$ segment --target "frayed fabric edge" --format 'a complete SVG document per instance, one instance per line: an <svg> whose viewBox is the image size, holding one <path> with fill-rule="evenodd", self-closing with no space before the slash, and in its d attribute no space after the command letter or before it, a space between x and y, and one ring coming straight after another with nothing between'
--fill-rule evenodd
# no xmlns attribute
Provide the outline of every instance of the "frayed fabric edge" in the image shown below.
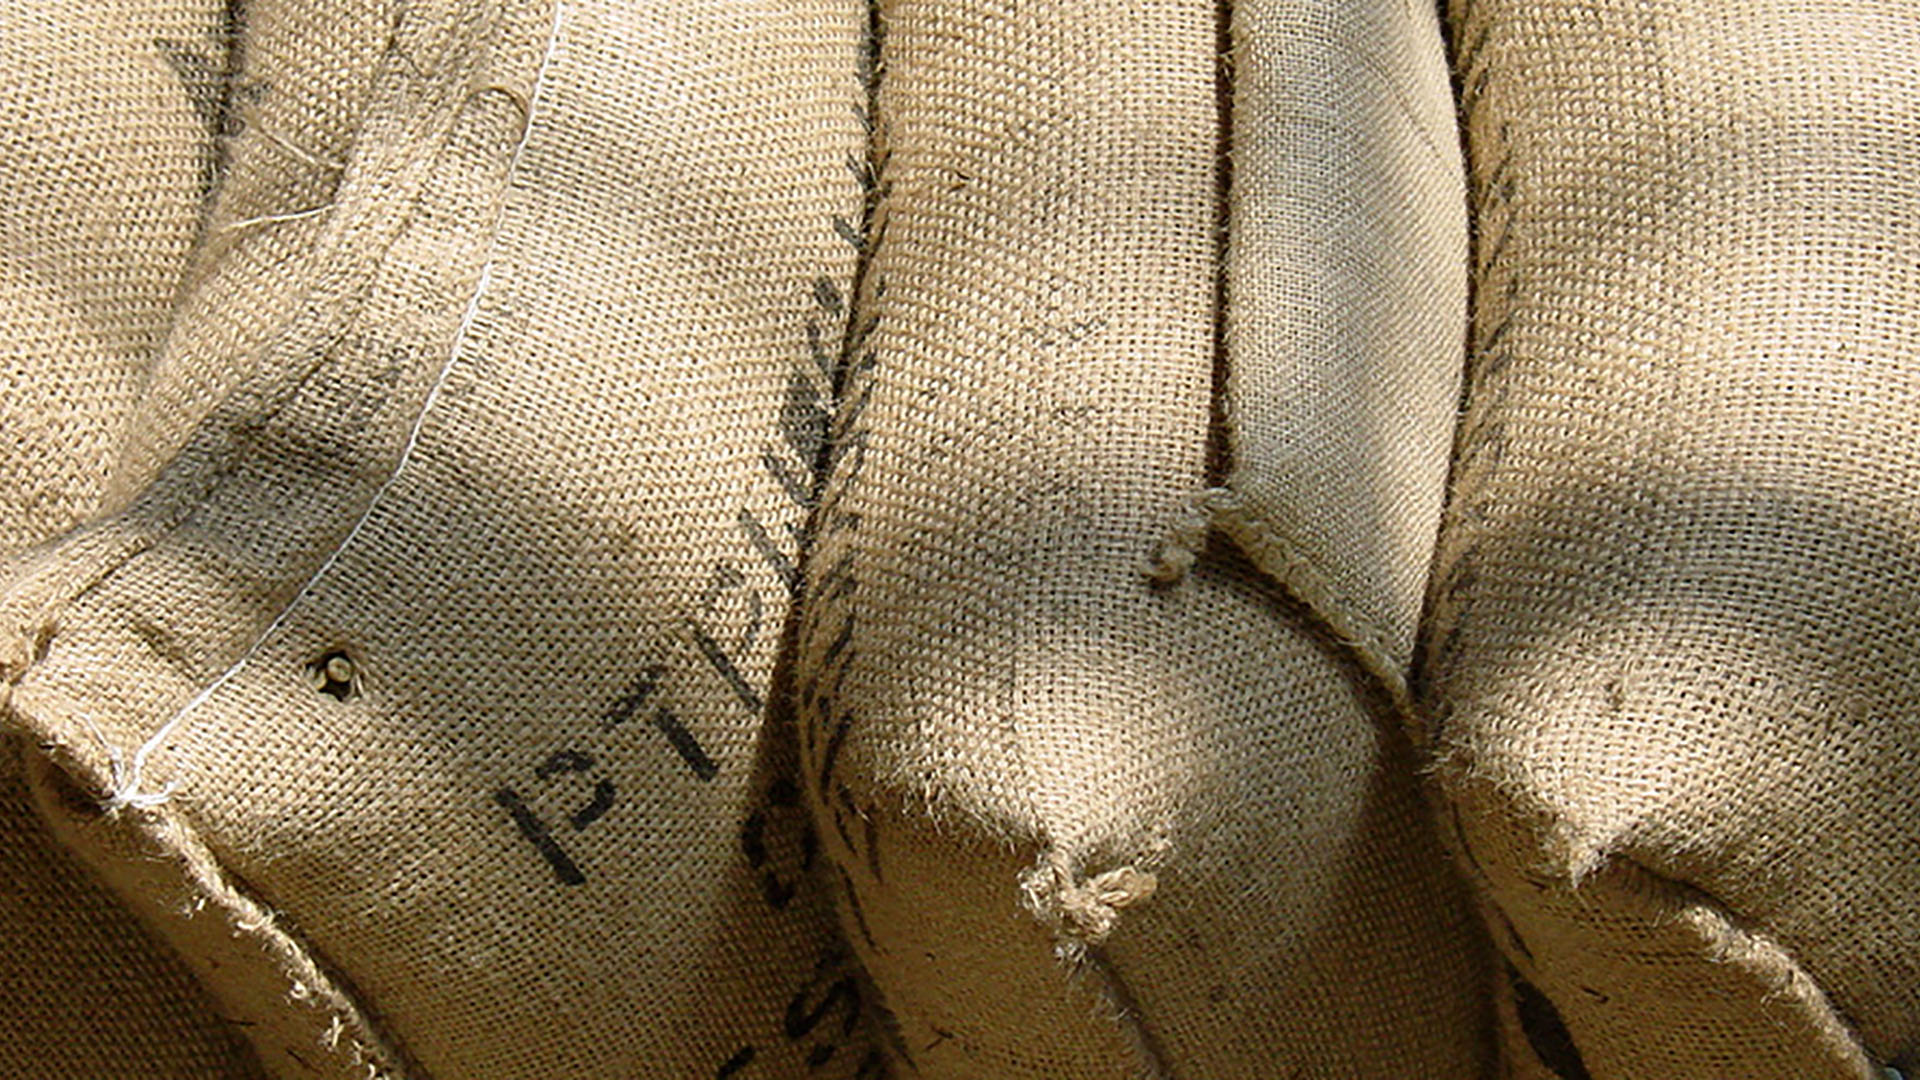
<svg viewBox="0 0 1920 1080"><path fill-rule="evenodd" d="M30 749L29 782L35 793L36 810L67 851L107 883L156 935L177 951L216 999L232 998L208 972L226 966L195 949L178 927L163 925L166 920L200 918L216 912L232 938L250 943L260 969L283 987L282 1002L272 1008L305 1007L320 1014L288 1026L311 1032L311 1046L336 1059L332 1076L373 1080L423 1080L425 1074L379 1026L351 991L272 909L249 894L194 829L178 804L99 809L105 802L92 796L115 783L89 756L66 742L63 730L49 722L47 706L22 716L7 694L0 702L11 726L26 732L39 749ZM172 901L149 889L136 889L122 879L134 872L152 874L160 867L179 895ZM264 1061L278 1057L270 1052L294 1041L249 1028L247 1034ZM50 788L71 785L93 809L88 817L64 812L60 795ZM80 831L100 828L113 829L120 837L81 838ZM116 864L138 861L138 866L118 873ZM122 845L139 854L120 854Z"/></svg>
<svg viewBox="0 0 1920 1080"><path fill-rule="evenodd" d="M1387 631L1354 610L1307 555L1273 528L1239 493L1225 487L1211 487L1195 492L1185 513L1166 536L1148 568L1149 579L1166 586L1177 582L1192 570L1211 533L1216 531L1231 541L1262 571L1300 601L1384 690L1402 715L1412 714L1408 677L1403 665L1394 663Z"/></svg>

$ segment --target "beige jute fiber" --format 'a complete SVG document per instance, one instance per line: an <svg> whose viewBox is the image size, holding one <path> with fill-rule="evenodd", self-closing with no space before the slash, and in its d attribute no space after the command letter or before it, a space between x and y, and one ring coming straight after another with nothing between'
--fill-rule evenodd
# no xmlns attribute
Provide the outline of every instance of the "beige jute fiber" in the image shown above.
<svg viewBox="0 0 1920 1080"><path fill-rule="evenodd" d="M918 0L885 4L876 148L881 187L816 531L798 667L808 792L842 882L845 926L891 1013L898 1070L934 1079L1485 1075L1492 1045L1477 929L1431 832L1394 705L1440 500L1464 335L1465 203L1436 14L1397 5L1243 5L1229 27L1218 5L1181 0L1021 4ZM1302 192L1295 178L1325 172L1337 186ZM1291 542L1321 576L1292 573ZM1216 381L1228 396L1216 433Z"/></svg>
<svg viewBox="0 0 1920 1080"><path fill-rule="evenodd" d="M190 970L166 947L149 935L115 897L48 832L35 810L22 756L30 752L23 739L0 739L0 897L0 1057L8 1076L29 1080L133 1075L169 1079L264 1076L240 1030L206 995Z"/></svg>
<svg viewBox="0 0 1920 1080"><path fill-rule="evenodd" d="M1920 1057L1920 514L1920 21L1905 1L1475 0L1455 12L1478 229L1475 327L1468 406L1432 600L1426 691L1451 822L1507 959L1542 998L1526 1040L1558 1053L1561 1073L1613 1080L1865 1078Z"/></svg>
<svg viewBox="0 0 1920 1080"><path fill-rule="evenodd" d="M106 503L115 507L136 497L180 450L199 422L257 368L256 358L300 306L310 283L320 271L333 201L364 125L377 73L388 52L400 8L393 0L254 0L236 7L221 31L175 45L176 65L220 80L206 91L217 141L211 190L199 239L174 311L166 346L148 378L113 467Z"/></svg>
<svg viewBox="0 0 1920 1080"><path fill-rule="evenodd" d="M0 118L0 317L6 329L0 356L0 552L15 551L71 526L93 511L103 492L122 428L165 338L173 305L199 225L215 147L207 110L217 106L225 50L184 61L185 43L220 39L222 4L147 0L107 5L72 5L34 0L0 10L0 67L12 90Z"/></svg>
<svg viewBox="0 0 1920 1080"><path fill-rule="evenodd" d="M1416 0L1348 0L1314 3L1247 0L1233 4L1233 166L1228 240L1226 401L1231 434L1231 492L1223 522L1262 567L1305 601L1397 693L1403 692L1445 488L1461 380L1467 301L1467 205L1453 93L1435 10Z"/></svg>
<svg viewBox="0 0 1920 1080"><path fill-rule="evenodd" d="M182 53L189 42L220 41L222 6L214 3L135 3L108 6L20 2L0 11L0 68L10 89L0 123L0 343L0 553L10 554L61 532L92 512L106 487L115 446L162 344L201 214L214 160L215 135L208 110L225 64L224 50L211 50L195 64ZM31 804L26 740L0 737L0 1020L0 1056L10 1077L135 1075L170 1078L259 1075L251 1049L205 996L192 976L44 827Z"/></svg>
<svg viewBox="0 0 1920 1080"><path fill-rule="evenodd" d="M505 4L450 1L397 5L249 4L227 71L212 200L154 371L124 437L107 514L8 564L0 620L8 723L35 744L36 803L52 831L170 939L275 1076L874 1078L883 1066L866 1035L867 998L819 877L776 671L858 258L867 173L865 7L826 1L742 8L724 2Z"/></svg>

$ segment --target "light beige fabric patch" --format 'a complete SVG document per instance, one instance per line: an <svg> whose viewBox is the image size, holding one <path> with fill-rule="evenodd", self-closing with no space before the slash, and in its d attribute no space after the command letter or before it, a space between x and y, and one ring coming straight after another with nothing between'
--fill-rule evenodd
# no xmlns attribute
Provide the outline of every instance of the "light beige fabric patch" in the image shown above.
<svg viewBox="0 0 1920 1080"><path fill-rule="evenodd" d="M1466 311L1467 200L1453 96L1436 13L1418 0L1368 0L1310 4L1257 0L1233 4L1233 174L1227 250L1226 395L1232 440L1231 496L1214 498L1240 542L1265 570L1308 603L1396 694L1403 691L1445 487L1462 372Z"/></svg>
<svg viewBox="0 0 1920 1080"><path fill-rule="evenodd" d="M1479 223L1477 306L1471 391L1432 605L1429 699L1461 845L1510 957L1557 1007L1587 1072L1602 1080L1699 1076L1865 1078L1920 1053L1920 728L1920 521L1914 513L1920 396L1920 24L1905 2L1479 1L1460 5L1461 67Z"/></svg>
<svg viewBox="0 0 1920 1080"><path fill-rule="evenodd" d="M123 454L113 512L10 566L0 639L11 716L87 794L113 810L52 815L62 837L164 926L218 996L268 1010L249 1031L275 1074L347 1077L877 1076L852 957L838 940L795 777L795 736L776 705L776 669L856 262L866 154L863 8L836 2L756 7L710 1L632 6L568 0L560 5L427 4L386 11L267 5L240 46L242 114L187 296Z"/></svg>
<svg viewBox="0 0 1920 1080"><path fill-rule="evenodd" d="M255 371L257 358L301 306L329 251L325 239L340 184L366 132L367 111L382 62L390 63L400 5L394 0L351 0L322 4L306 0L257 0L238 6L220 36L205 34L169 44L169 57L176 67L217 83L201 91L213 101L208 118L219 138L207 178L205 221L158 360L148 378L115 461L106 503L115 509L134 499L181 449L201 420Z"/></svg>
<svg viewBox="0 0 1920 1080"><path fill-rule="evenodd" d="M845 877L846 924L896 1023L895 1063L926 1078L1484 1075L1492 1031L1473 924L1432 833L1383 672L1402 678L1420 570L1439 503L1464 323L1464 182L1445 138L1449 111L1436 17L1385 4L1357 16L1252 4L1234 22L1234 205L1224 216L1220 8L1186 1L1019 4L916 0L886 4L878 140L882 191L814 552L799 664L809 786L825 847ZM1357 518L1408 513L1326 577L1355 591L1311 597L1395 630L1364 661L1320 610L1302 604L1266 530L1285 523L1328 559L1356 518L1307 524L1298 506L1333 507L1357 486L1370 493ZM1209 464L1219 322L1225 318L1234 492L1220 497ZM1287 154L1306 152L1372 202L1346 210L1297 190ZM1351 448L1386 436L1359 430L1403 409L1417 417L1410 449L1349 461ZM1351 232L1352 257L1325 266L1287 263L1297 251L1329 252L1332 232ZM1330 135L1324 108L1291 103L1346 92ZM1228 312L1219 311L1222 225L1228 232ZM1420 91L1415 112L1388 101L1405 82ZM1423 275L1450 287L1400 295ZM1406 322L1431 334L1402 350Z"/></svg>
<svg viewBox="0 0 1920 1080"><path fill-rule="evenodd" d="M0 312L6 329L0 354L0 552L12 552L70 527L92 512L106 489L116 443L167 334L173 303L199 229L214 155L225 56L221 4L186 0L141 0L111 5L77 5L29 0L0 10L0 67L12 88L0 116ZM206 47L188 58L187 43Z"/></svg>
<svg viewBox="0 0 1920 1080"><path fill-rule="evenodd" d="M57 535L92 512L106 489L116 446L164 340L212 177L226 57L222 5L191 2L97 4L17 3L0 10L0 66L9 89L0 127L0 342L0 551L9 555ZM11 1077L137 1076L159 1077L257 1076L261 1071L235 1017L209 1001L190 971L58 842L34 808L24 740L0 739L0 976L0 1055Z"/></svg>

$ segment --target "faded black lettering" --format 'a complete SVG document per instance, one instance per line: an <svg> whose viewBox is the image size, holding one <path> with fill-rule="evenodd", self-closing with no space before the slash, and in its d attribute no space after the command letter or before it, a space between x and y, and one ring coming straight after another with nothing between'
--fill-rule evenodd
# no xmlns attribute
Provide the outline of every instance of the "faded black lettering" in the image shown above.
<svg viewBox="0 0 1920 1080"><path fill-rule="evenodd" d="M512 789L502 788L495 793L495 803L506 809L521 833L547 862L562 885L571 886L583 885L586 879L579 867L561 846L554 840L545 824Z"/></svg>
<svg viewBox="0 0 1920 1080"><path fill-rule="evenodd" d="M711 781L718 773L719 767L704 750L692 734L671 711L661 708L656 711L651 724L664 735L672 747L702 781Z"/></svg>

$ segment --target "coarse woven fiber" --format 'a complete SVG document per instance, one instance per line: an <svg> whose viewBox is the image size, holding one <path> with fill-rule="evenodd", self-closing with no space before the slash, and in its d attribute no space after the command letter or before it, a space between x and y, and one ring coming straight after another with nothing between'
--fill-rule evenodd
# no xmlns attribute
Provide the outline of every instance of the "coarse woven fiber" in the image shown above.
<svg viewBox="0 0 1920 1080"><path fill-rule="evenodd" d="M237 1025L215 1008L190 970L167 948L150 936L101 883L50 834L35 810L26 775L27 746L18 738L0 738L0 869L7 886L0 891L0 997L0 1054L9 1076L27 1080L67 1080L132 1074L164 1080L217 1077L248 1078L265 1076Z"/></svg>
<svg viewBox="0 0 1920 1080"><path fill-rule="evenodd" d="M0 10L0 68L10 89L0 128L0 326L0 553L12 554L68 529L93 511L107 485L114 449L162 343L201 215L214 144L205 95L224 67L224 49L212 50L201 65L181 62L180 42L221 39L222 4L169 1L97 5L20 2ZM0 738L0 970L0 1058L17 1077L260 1075L252 1049L204 995L191 972L54 839L33 807L19 739Z"/></svg>
<svg viewBox="0 0 1920 1080"><path fill-rule="evenodd" d="M1228 28L1217 5L1183 0L1022 4L917 0L885 4L875 147L881 185L816 530L797 664L806 783L825 850L841 871L845 925L894 1022L891 1050L900 1073L935 1078L1049 1078L1487 1075L1493 1049L1478 930L1434 836L1390 690L1281 570L1258 513L1293 513L1319 469L1289 471L1265 428L1298 386L1330 397L1299 408L1324 420L1323 442L1290 453L1340 455L1376 437L1430 440L1391 452L1361 486L1431 523L1444 481L1445 429L1350 432L1393 404L1426 418L1452 409L1465 321L1463 279L1416 296L1394 296L1409 276L1464 277L1464 181L1446 140L1448 90L1435 13L1380 3L1363 17L1249 4ZM1231 478L1253 477L1252 505L1209 489L1220 311L1224 107L1232 107L1235 190L1232 225L1257 234L1228 264ZM1378 205L1334 214L1268 171L1305 149ZM1354 254L1325 268L1278 267L1258 254L1330 249L1322 231L1354 230ZM1365 537L1352 579L1385 598L1369 567L1425 554ZM1323 111L1288 104L1334 88L1355 98L1330 134ZM1223 102L1220 58L1230 38L1239 64L1232 102ZM1401 244L1418 269L1372 278ZM1399 341L1403 303L1433 340ZM1411 114L1383 99L1403 91L1420 102ZM1358 294L1373 315L1339 313ZM1322 367L1352 349L1352 369Z"/></svg>
<svg viewBox="0 0 1920 1080"><path fill-rule="evenodd" d="M205 221L168 328L165 346L147 378L111 472L105 500L108 509L122 508L152 483L161 467L177 455L202 419L254 372L258 357L300 305L328 250L329 208L367 121L366 112L382 59L388 57L400 8L397 0L345 0L328 5L305 0L253 0L229 6L230 15L217 32L187 37L169 44L169 55L181 70L195 72L194 99L219 142L199 190L205 204Z"/></svg>
<svg viewBox="0 0 1920 1080"><path fill-rule="evenodd" d="M1467 306L1467 205L1454 98L1436 10L1422 0L1352 0L1316 3L1245 1L1232 4L1233 156L1226 289L1226 403L1232 441L1230 485L1238 528L1259 537L1240 541L1264 568L1296 594L1398 694L1410 662L1451 456L1462 370Z"/></svg>
<svg viewBox="0 0 1920 1080"><path fill-rule="evenodd" d="M0 9L0 70L14 89L0 115L0 296L0 479L0 552L13 552L65 530L93 512L106 487L115 445L160 349L202 215L205 177L214 149L201 68L180 62L179 42L220 38L223 4L190 0L132 0L105 6L26 0ZM217 78L224 54L203 57L207 78Z"/></svg>
<svg viewBox="0 0 1920 1080"><path fill-rule="evenodd" d="M1502 965L1491 987L1498 1024L1500 1060L1499 1076L1504 1080L1592 1080L1554 1004L1509 965Z"/></svg>
<svg viewBox="0 0 1920 1080"><path fill-rule="evenodd" d="M47 749L34 784L52 830L171 938L276 1076L877 1078L863 991L817 872L776 670L853 279L865 191L867 10L857 3L728 3L508 5L449 0L374 9L264 4L242 26L232 110L211 218L163 357L125 443L112 512L7 565L0 639L10 725Z"/></svg>
<svg viewBox="0 0 1920 1080"><path fill-rule="evenodd" d="M1583 1070L1598 1080L1699 1076L1867 1078L1885 1064L1911 1069L1920 1050L1920 664L1920 215L1920 25L1908 3L1657 0L1476 0L1456 12L1478 234L1475 336L1468 403L1432 597L1424 677L1450 822L1508 960L1556 1008Z"/></svg>

